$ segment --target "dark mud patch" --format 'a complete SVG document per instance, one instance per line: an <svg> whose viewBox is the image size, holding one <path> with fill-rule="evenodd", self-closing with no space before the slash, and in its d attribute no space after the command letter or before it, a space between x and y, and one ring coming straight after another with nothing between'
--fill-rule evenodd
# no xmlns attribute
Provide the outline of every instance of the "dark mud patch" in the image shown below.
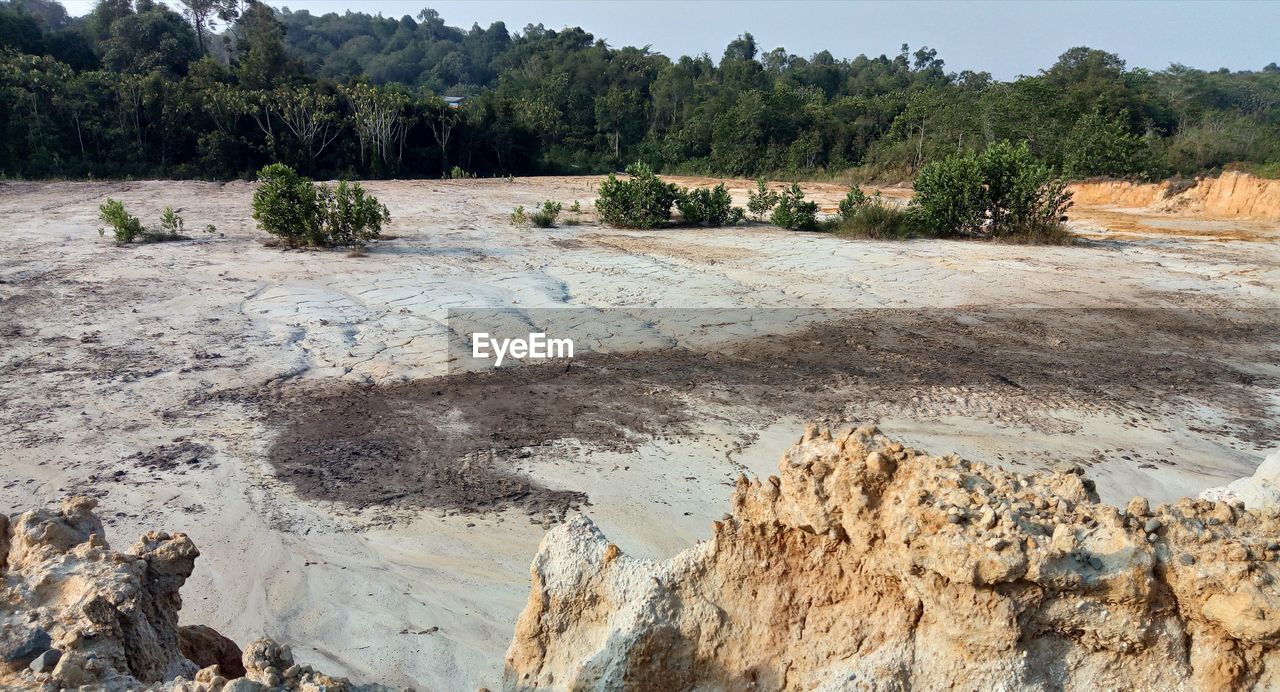
<svg viewBox="0 0 1280 692"><path fill-rule="evenodd" d="M1268 416L1267 397L1278 388L1280 326L1275 316L1261 311L1204 311L1177 309L1037 310L878 310L852 312L780 337L754 337L709 351L674 348L610 354L582 354L578 358L485 372L473 372L391 386L367 386L301 381L241 394L264 408L281 432L269 455L276 474L305 497L363 507L389 504L477 513L512 506L555 514L586 499L581 494L543 488L514 471L533 449L568 441L590 448L627 450L649 436L689 434L698 415L722 415L728 420L756 424L786 416L866 421L889 415L926 419L958 414L1071 434L1054 411L1120 414L1135 427L1158 427L1172 415L1189 416L1181 427L1225 435L1260 448L1280 441L1280 423ZM1207 406L1217 412L1210 422L1190 418ZM584 459L567 444L558 452Z"/></svg>
<svg viewBox="0 0 1280 692"><path fill-rule="evenodd" d="M145 452L139 451L123 460L131 467L143 468L147 470L182 474L192 469L216 466L212 460L212 451L207 445L184 439L177 439L171 444L161 445Z"/></svg>

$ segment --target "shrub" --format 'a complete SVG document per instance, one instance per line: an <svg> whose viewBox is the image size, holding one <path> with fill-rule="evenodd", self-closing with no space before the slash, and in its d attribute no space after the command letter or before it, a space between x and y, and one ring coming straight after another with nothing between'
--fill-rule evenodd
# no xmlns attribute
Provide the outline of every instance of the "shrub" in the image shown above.
<svg viewBox="0 0 1280 692"><path fill-rule="evenodd" d="M475 178L474 174L469 173L459 166L455 165L451 168L448 177L451 179L466 179Z"/></svg>
<svg viewBox="0 0 1280 692"><path fill-rule="evenodd" d="M869 203L871 199L855 185L838 204L838 208L839 214L842 220L848 220Z"/></svg>
<svg viewBox="0 0 1280 692"><path fill-rule="evenodd" d="M120 201L109 198L99 207L100 219L112 229L113 236L118 243L130 243L135 241L148 242L157 242L181 239L185 221L170 207L166 207L162 214L159 227L146 227L141 224L140 220L127 212ZM105 236L106 228L99 228L99 234Z"/></svg>
<svg viewBox="0 0 1280 692"><path fill-rule="evenodd" d="M550 200L545 200L541 208L528 215L529 220L532 225L541 228L548 228L553 227L562 209L561 203Z"/></svg>
<svg viewBox="0 0 1280 692"><path fill-rule="evenodd" d="M360 184L340 181L336 189L323 185L317 187L317 200L320 206L325 245L362 247L370 240L378 238L383 224L390 221L389 211L374 196L367 195Z"/></svg>
<svg viewBox="0 0 1280 692"><path fill-rule="evenodd" d="M768 190L765 179L758 177L756 189L748 192L748 203L747 208L757 221L763 220L764 214L770 211L778 204L779 198L778 193Z"/></svg>
<svg viewBox="0 0 1280 692"><path fill-rule="evenodd" d="M922 225L934 235L944 237L960 234L971 234L980 231L984 220L984 195L982 171L976 156L963 155L929 163L922 167L914 182L915 194L911 204Z"/></svg>
<svg viewBox="0 0 1280 692"><path fill-rule="evenodd" d="M732 198L722 182L713 188L697 188L690 190L681 190L676 203L682 219L685 223L715 227L740 223L745 216L745 211L739 207L732 207Z"/></svg>
<svg viewBox="0 0 1280 692"><path fill-rule="evenodd" d="M817 226L816 216L818 209L816 202L805 202L803 193L798 184L794 182L791 187L783 192L771 216L771 222L778 227L794 230L814 230Z"/></svg>
<svg viewBox="0 0 1280 692"><path fill-rule="evenodd" d="M679 197L677 186L661 182L648 166L642 163L636 163L626 169L630 180L618 180L612 173L600 186L595 206L601 219L610 225L632 228L653 228L665 224L670 218L672 205Z"/></svg>
<svg viewBox="0 0 1280 692"><path fill-rule="evenodd" d="M302 245L323 245L325 240L316 188L310 180L299 175L291 167L277 163L265 167L258 172L259 184L253 195L253 216L260 228L280 238L291 247Z"/></svg>
<svg viewBox="0 0 1280 692"><path fill-rule="evenodd" d="M1042 233L1051 225L1059 225L1066 210L1070 205L1071 192L1066 191L1065 183L1055 177L1050 167L1036 160L1024 143L1015 146L1006 142L992 144L978 159L985 187L985 209L988 220L988 232L995 237L1018 235L1031 231Z"/></svg>
<svg viewBox="0 0 1280 692"><path fill-rule="evenodd" d="M160 223L160 234L169 238L179 238L184 228L184 220L170 207L166 207L162 213Z"/></svg>
<svg viewBox="0 0 1280 692"><path fill-rule="evenodd" d="M510 220L513 225L523 225L528 222L528 215L523 205L518 205L509 216Z"/></svg>
<svg viewBox="0 0 1280 692"><path fill-rule="evenodd" d="M1071 194L1048 166L1036 160L1024 143L1017 145L1002 142L989 146L982 154L957 155L924 166L914 182L916 193L911 205L925 229L938 236L984 234L999 238L1055 237L1067 234L1061 223L1070 204Z"/></svg>
<svg viewBox="0 0 1280 692"><path fill-rule="evenodd" d="M115 240L120 243L129 243L143 234L144 230L139 219L127 213L121 201L109 198L100 207L100 220L111 227ZM100 235L105 235L105 229L99 229Z"/></svg>
<svg viewBox="0 0 1280 692"><path fill-rule="evenodd" d="M282 239L292 248L303 245L321 247L346 245L359 246L380 236L382 225L390 220L389 212L375 197L366 194L360 183L340 182L336 189L314 183L283 164L272 164L259 171L260 183L253 197L253 217L262 229Z"/></svg>
<svg viewBox="0 0 1280 692"><path fill-rule="evenodd" d="M580 203L578 200L575 200L568 210L576 214L580 214L582 211Z"/></svg>

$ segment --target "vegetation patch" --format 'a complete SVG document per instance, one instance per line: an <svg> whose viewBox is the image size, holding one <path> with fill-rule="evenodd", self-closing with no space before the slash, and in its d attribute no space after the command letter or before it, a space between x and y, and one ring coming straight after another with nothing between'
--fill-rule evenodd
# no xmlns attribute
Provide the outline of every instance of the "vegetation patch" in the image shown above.
<svg viewBox="0 0 1280 692"><path fill-rule="evenodd" d="M687 224L714 227L739 224L744 220L746 212L743 208L733 206L731 197L724 184L720 183L713 188L682 189L676 203L682 221Z"/></svg>
<svg viewBox="0 0 1280 692"><path fill-rule="evenodd" d="M677 186L663 182L657 177L649 166L643 163L634 163L626 169L629 179L621 180L612 174L600 185L595 205L601 220L610 225L626 228L648 229L665 225L671 218L672 206L682 195Z"/></svg>
<svg viewBox="0 0 1280 692"><path fill-rule="evenodd" d="M322 183L318 185L286 165L276 163L263 168L259 173L259 184L253 196L253 217L261 228L281 240L289 247L332 247L347 246L362 247L369 241L379 237L383 225L391 220L389 212L375 197L367 194L359 183L340 182L335 189Z"/></svg>
<svg viewBox="0 0 1280 692"><path fill-rule="evenodd" d="M791 230L815 230L818 226L817 219L818 205L814 202L804 200L804 194L800 187L797 183L793 183L789 189L784 190L772 212L770 219L774 225Z"/></svg>
<svg viewBox="0 0 1280 692"><path fill-rule="evenodd" d="M185 239L184 235L185 225L183 218L170 207L166 207L162 213L158 226L150 227L143 225L139 219L126 211L121 201L109 198L99 208L99 218L106 226L99 229L99 236L105 236L109 228L116 242L123 244L138 242L160 242ZM205 232L211 234L216 232L216 228L211 224L206 227Z"/></svg>

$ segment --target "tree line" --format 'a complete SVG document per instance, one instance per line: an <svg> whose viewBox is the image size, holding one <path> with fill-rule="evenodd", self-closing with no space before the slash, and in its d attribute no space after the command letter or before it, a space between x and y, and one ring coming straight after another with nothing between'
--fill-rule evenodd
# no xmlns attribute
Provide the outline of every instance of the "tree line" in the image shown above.
<svg viewBox="0 0 1280 692"><path fill-rule="evenodd" d="M1130 69L1118 55L1085 47L1072 48L1040 73L1002 82L984 72L950 71L934 49L902 47L898 55L837 59L827 50L805 58L778 48L763 53L749 33L731 42L717 60L706 54L673 59L644 48L610 46L580 28L551 30L535 24L513 33L501 22L467 30L448 26L433 9L397 19L350 12L341 15L278 11L254 0L180 0L175 9L151 0L103 0L85 17L72 18L53 0L0 0L0 175L12 177L167 177L229 179L279 161L308 176L373 178L606 172L639 161L657 171L742 176L815 176L855 169L867 177L907 179L929 163L1006 141L1024 143L1037 159L1066 177L1110 176L1154 179L1239 166L1271 177L1280 174L1280 69L1274 62L1256 71L1198 70L1175 64L1161 71Z"/></svg>

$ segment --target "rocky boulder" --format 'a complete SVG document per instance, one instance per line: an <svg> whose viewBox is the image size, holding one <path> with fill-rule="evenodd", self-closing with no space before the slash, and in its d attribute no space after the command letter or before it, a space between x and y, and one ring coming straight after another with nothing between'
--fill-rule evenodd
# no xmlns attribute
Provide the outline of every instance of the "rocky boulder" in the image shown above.
<svg viewBox="0 0 1280 692"><path fill-rule="evenodd" d="M1100 503L1091 482L1076 468L1024 475L950 456L938 458L902 446L868 428L833 431L811 427L783 458L778 475L762 481L740 478L727 520L714 523L712 538L662 562L629 558L583 516L547 534L531 567L533 587L506 658L508 689L557 688L584 689L1131 689L1154 690L1273 689L1280 687L1280 568L1280 522L1274 509L1247 511L1239 504L1187 499L1152 509L1138 497L1123 510Z"/></svg>

